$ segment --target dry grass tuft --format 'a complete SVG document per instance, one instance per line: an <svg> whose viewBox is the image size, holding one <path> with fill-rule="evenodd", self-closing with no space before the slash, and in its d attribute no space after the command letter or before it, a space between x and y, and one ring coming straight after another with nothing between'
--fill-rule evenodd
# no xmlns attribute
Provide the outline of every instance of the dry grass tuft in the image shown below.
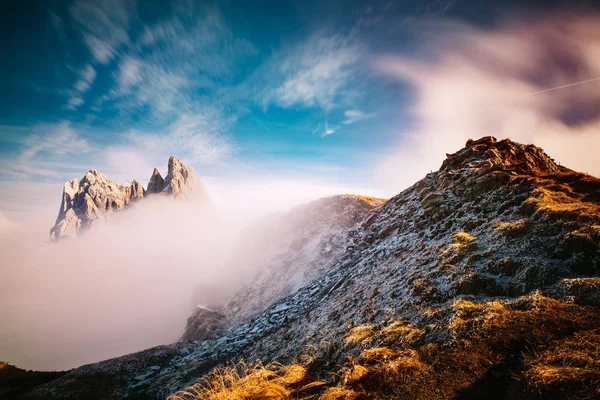
<svg viewBox="0 0 600 400"><path fill-rule="evenodd" d="M364 344L368 344L373 337L376 330L377 326L373 324L365 324L367 325L362 325L352 328L350 332L346 337L345 342L348 345Z"/></svg>
<svg viewBox="0 0 600 400"><path fill-rule="evenodd" d="M541 394L546 393L550 396L552 392L565 392L572 398L590 399L600 397L600 334L596 331L584 331L573 335L561 343L559 347L528 355L524 360L526 367L524 374L525 379L528 384L528 392Z"/></svg>
<svg viewBox="0 0 600 400"><path fill-rule="evenodd" d="M466 232L462 231L454 234L453 238L453 242L456 243L464 244L468 244L478 239L474 236Z"/></svg>
<svg viewBox="0 0 600 400"><path fill-rule="evenodd" d="M453 237L453 241L450 246L450 251L455 253L459 253L463 250L467 248L474 243L477 238L474 236L466 232L462 231L454 234Z"/></svg>
<svg viewBox="0 0 600 400"><path fill-rule="evenodd" d="M511 222L507 222L499 221L496 226L499 231L510 237L519 236L527 232L529 228L529 219L522 219L515 221Z"/></svg>
<svg viewBox="0 0 600 400"><path fill-rule="evenodd" d="M423 330L418 328L411 324L406 322L397 320L382 329L379 334L380 339L379 343L386 346L395 345L412 345L423 338L425 334Z"/></svg>
<svg viewBox="0 0 600 400"><path fill-rule="evenodd" d="M288 387L306 379L306 369L302 366L295 364L288 366L275 365L267 367L260 364L248 367L243 363L232 367L215 369L211 374L204 378L202 383L196 384L170 396L168 400L192 400L196 399L211 400L281 400L290 399L293 391Z"/></svg>
<svg viewBox="0 0 600 400"><path fill-rule="evenodd" d="M532 196L525 200L523 204L524 209L536 210L540 213L550 215L554 217L570 220L582 220L597 219L600 214L600 207L595 203L583 201L574 195L567 194L564 190L556 191L544 187L540 187L534 191Z"/></svg>
<svg viewBox="0 0 600 400"><path fill-rule="evenodd" d="M353 400L361 398L361 394L351 389L343 387L331 387L318 399L323 400Z"/></svg>
<svg viewBox="0 0 600 400"><path fill-rule="evenodd" d="M347 371L343 371L343 377L342 381L345 385L359 382L360 381L367 376L371 372L368 368L363 366L359 364L353 364Z"/></svg>
<svg viewBox="0 0 600 400"><path fill-rule="evenodd" d="M351 328L345 338L347 360L318 376L311 376L302 364L238 367L216 369L202 384L193 386L172 396L171 400L205 399L210 400L235 399L290 399L309 400L326 399L451 399L463 396L478 398L493 392L502 398L542 398L587 399L600 398L600 308L563 302L537 294L511 300L483 302L456 300L451 307L452 317L447 325L452 339L441 342L428 342L424 330L402 321L394 321L384 326L372 324Z"/></svg>

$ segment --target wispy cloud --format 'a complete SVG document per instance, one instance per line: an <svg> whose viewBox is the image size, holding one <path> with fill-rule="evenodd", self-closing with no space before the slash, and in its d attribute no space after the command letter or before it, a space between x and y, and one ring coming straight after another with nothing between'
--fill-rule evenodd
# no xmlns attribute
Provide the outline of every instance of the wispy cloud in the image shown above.
<svg viewBox="0 0 600 400"><path fill-rule="evenodd" d="M153 167L157 167L164 173L163 167L170 156L175 156L181 159L184 163L197 167L201 170L203 166L219 164L228 159L236 150L235 143L224 133L226 128L220 125L223 118L214 114L210 110L192 115L184 114L159 132L154 131L150 132L134 129L120 135L123 140L119 143L111 144L102 150L102 159L98 161L98 168L106 173L117 182L122 182L133 178L143 183L147 182Z"/></svg>
<svg viewBox="0 0 600 400"><path fill-rule="evenodd" d="M86 153L91 151L91 147L88 141L80 137L78 133L72 128L70 122L66 121L62 121L55 124L43 124L33 127L31 134L23 138L22 143L24 150L20 157L20 161L29 161L40 154L45 153L51 156L63 156L71 154L77 154Z"/></svg>
<svg viewBox="0 0 600 400"><path fill-rule="evenodd" d="M15 154L4 158L0 164L0 174L7 175L18 178L51 177L59 176L58 168L48 167L52 164L56 167L60 165L61 170L69 167L70 163L64 161L66 157L78 157L92 152L92 145L74 129L67 120L51 124L39 124L29 128L21 127L3 127L3 131L18 131L19 135L14 137L13 142L18 148Z"/></svg>
<svg viewBox="0 0 600 400"><path fill-rule="evenodd" d="M88 64L79 72L80 79L75 83L74 87L78 92L83 93L87 91L93 83L96 77L96 71L92 65Z"/></svg>
<svg viewBox="0 0 600 400"><path fill-rule="evenodd" d="M325 137L334 134L339 128L339 126L330 126L327 121L326 121L324 125L324 129L321 134L321 137Z"/></svg>
<svg viewBox="0 0 600 400"><path fill-rule="evenodd" d="M72 89L68 91L70 96L68 101L65 107L70 110L74 110L84 103L82 96L86 93L93 83L96 77L96 70L90 64L86 64L84 68L77 72L78 78Z"/></svg>
<svg viewBox="0 0 600 400"><path fill-rule="evenodd" d="M77 24L85 44L93 57L102 64L106 64L114 58L121 45L130 43L128 34L129 22L135 10L135 2L132 0L107 0L103 1L83 0L77 0L70 9L71 16Z"/></svg>
<svg viewBox="0 0 600 400"><path fill-rule="evenodd" d="M349 110L346 110L344 113L345 118L342 122L342 124L348 125L353 124L362 120L368 119L374 117L374 113L365 113L359 110L353 109Z"/></svg>
<svg viewBox="0 0 600 400"><path fill-rule="evenodd" d="M175 7L173 12L155 23L144 27L140 35L134 38L132 44L124 55L119 58L117 70L114 74L115 84L108 94L103 97L100 103L112 102L116 108L126 112L138 110L149 110L152 117L159 121L172 121L180 114L192 113L203 105L210 105L216 99L198 95L199 91L214 91L236 77L238 63L255 54L256 50L251 43L244 39L235 37L217 10L203 9L191 3L182 3Z"/></svg>
<svg viewBox="0 0 600 400"><path fill-rule="evenodd" d="M349 39L338 35L327 36L323 33L313 35L310 39L298 46L291 52L283 55L277 54L273 60L272 74L269 78L274 83L261 93L261 103L266 107L270 104L275 104L285 108L296 106L307 107L318 107L328 110L337 105L354 79L361 56L360 46Z"/></svg>
<svg viewBox="0 0 600 400"><path fill-rule="evenodd" d="M148 164L163 162L171 155L175 155L190 163L197 165L218 163L234 153L235 146L230 138L224 134L226 127L224 123L225 118L216 110L206 110L192 115L183 114L170 124L160 133L139 131L135 130L126 135L125 144L111 148L108 152L121 152L125 150L131 153L141 154L147 160Z"/></svg>
<svg viewBox="0 0 600 400"><path fill-rule="evenodd" d="M82 105L84 102L82 98L77 94L76 94L69 98L69 99L66 105L66 108L70 110L74 110L78 107Z"/></svg>

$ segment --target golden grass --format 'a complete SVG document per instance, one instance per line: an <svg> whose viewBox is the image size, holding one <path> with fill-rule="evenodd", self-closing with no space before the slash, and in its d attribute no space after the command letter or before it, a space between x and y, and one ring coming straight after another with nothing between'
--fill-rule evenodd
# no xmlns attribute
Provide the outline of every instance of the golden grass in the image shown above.
<svg viewBox="0 0 600 400"><path fill-rule="evenodd" d="M521 219L516 221L508 222L499 221L496 226L497 229L507 235L512 236L518 235L526 232L529 228L529 219Z"/></svg>
<svg viewBox="0 0 600 400"><path fill-rule="evenodd" d="M303 381L306 377L306 369L302 366L295 364L288 366L275 365L267 367L260 364L249 367L243 364L227 368L218 368L205 378L202 383L193 385L169 397L168 400L190 400L194 399L217 400L283 400L292 398L292 391L288 387Z"/></svg>
<svg viewBox="0 0 600 400"><path fill-rule="evenodd" d="M377 326L373 324L366 324L352 328L348 335L346 336L345 341L346 345L367 344L374 337L374 333L377 328Z"/></svg>
<svg viewBox="0 0 600 400"><path fill-rule="evenodd" d="M554 191L548 188L540 187L534 191L533 195L524 201L523 205L536 209L539 211L549 213L553 215L571 218L575 218L585 216L598 218L600 214L600 207L595 203L583 201L575 196L571 196L563 191Z"/></svg>
<svg viewBox="0 0 600 400"><path fill-rule="evenodd" d="M361 394L351 389L343 387L333 387L325 391L321 397L318 398L321 400L352 400L360 398Z"/></svg>
<svg viewBox="0 0 600 400"><path fill-rule="evenodd" d="M509 372L503 383L506 398L551 398L584 399L600 398L600 311L598 307L575 305L536 294L509 301L476 302L458 299L451 306L452 317L446 326L452 338L443 342L428 342L425 331L404 321L393 321L386 325L368 324L351 328L343 340L348 358L331 371L313 376L307 372L308 366L297 364L244 367L242 373L239 366L216 370L201 383L171 396L170 400L273 399L325 400L338 399L451 399L477 385L489 385L486 379L491 368L506 368Z"/></svg>
<svg viewBox="0 0 600 400"><path fill-rule="evenodd" d="M378 206L383 204L387 202L388 199L382 198L373 197L354 194L346 194L343 196L347 196L359 199L368 204L371 206Z"/></svg>
<svg viewBox="0 0 600 400"><path fill-rule="evenodd" d="M558 347L554 349L547 349L538 353L527 356L524 361L527 367L524 374L528 383L534 391L541 392L548 391L549 388L559 388L568 389L571 396L582 398L600 397L600 332L591 330L577 333L567 339ZM585 387L581 387L583 382Z"/></svg>
<svg viewBox="0 0 600 400"><path fill-rule="evenodd" d="M358 382L367 376L370 372L368 368L363 366L359 364L353 364L343 375L343 382L345 385Z"/></svg>
<svg viewBox="0 0 600 400"><path fill-rule="evenodd" d="M460 232L456 232L453 236L453 242L455 243L468 244L478 239L474 236L466 232L462 231Z"/></svg>
<svg viewBox="0 0 600 400"><path fill-rule="evenodd" d="M462 231L460 232L456 232L453 236L453 240L450 246L450 251L457 253L461 252L462 250L466 248L478 238L466 232Z"/></svg>

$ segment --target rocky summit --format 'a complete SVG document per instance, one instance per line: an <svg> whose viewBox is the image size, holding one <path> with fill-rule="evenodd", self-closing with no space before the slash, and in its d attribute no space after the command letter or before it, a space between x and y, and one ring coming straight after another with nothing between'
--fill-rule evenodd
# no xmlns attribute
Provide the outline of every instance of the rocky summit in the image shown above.
<svg viewBox="0 0 600 400"><path fill-rule="evenodd" d="M146 191L138 181L134 180L128 185L119 185L112 181L105 174L93 169L88 171L81 180L75 179L64 184L60 208L55 224L50 230L50 238L54 241L68 237L76 237L91 226L96 221L104 217L107 213L121 211L134 202L142 199L151 194L164 193L178 199L187 198L193 195L204 196L199 182L193 169L184 165L176 157L169 157L167 179L162 178L159 171L155 168L150 179Z"/></svg>
<svg viewBox="0 0 600 400"><path fill-rule="evenodd" d="M337 255L327 258L300 287L268 294L266 304L254 300L256 293L238 294L217 311L205 309L195 315L202 318L210 311L211 329L189 335L201 340L180 342L77 368L26 393L27 398L48 399L191 399L232 398L323 399L397 399L552 398L571 399L600 398L600 180L558 165L538 147L488 137L469 141L461 151L448 155L442 166L380 206L372 208L339 229L346 232L330 242L317 240L316 247L332 245ZM282 270L283 279L274 275L288 263L268 264L263 271L277 283L294 274L296 269ZM80 184L68 184L64 196L78 195ZM234 310L247 300L252 306L238 315ZM298 251L310 247L309 240L300 236Z"/></svg>

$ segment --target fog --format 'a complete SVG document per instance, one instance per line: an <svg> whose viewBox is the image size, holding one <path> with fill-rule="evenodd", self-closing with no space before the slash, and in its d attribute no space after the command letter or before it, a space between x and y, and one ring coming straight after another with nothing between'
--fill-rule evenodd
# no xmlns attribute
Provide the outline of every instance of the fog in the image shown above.
<svg viewBox="0 0 600 400"><path fill-rule="evenodd" d="M78 239L49 243L47 234L57 215L62 184L4 183L0 189L0 251L3 259L0 274L0 358L23 368L45 370L67 369L178 340L195 303L219 303L251 277L268 249L245 245L242 232L259 218L328 195L351 192L374 195L395 194L440 166L446 153L461 149L467 139L489 135L539 145L558 161L577 170L600 175L597 151L600 146L600 79L600 16L592 15L557 14L531 19L508 19L490 31L455 22L432 20L423 28L421 55L408 59L393 53L374 58L373 68L384 77L408 85L412 91L414 130L398 132L398 145L373 170L377 188L349 188L327 182L297 181L257 176L227 179L200 177L215 205L209 210L200 205L157 196L146 199L92 227ZM127 176L147 175L153 163L119 149L107 164ZM123 160L133 164L124 169ZM244 247L243 258L237 252Z"/></svg>
<svg viewBox="0 0 600 400"><path fill-rule="evenodd" d="M239 237L245 228L268 215L323 196L341 192L343 188L326 184L257 178L253 181L212 183L206 185L215 205L207 210L206 206L159 196L148 197L122 212L108 216L78 238L50 244L47 232L56 219L61 185L40 185L6 184L0 215L0 251L3 255L0 275L0 358L22 368L45 370L67 369L178 340L184 329L186 320L196 304L215 304L252 277L267 249L248 245ZM22 201L27 187L31 195L32 202ZM244 247L244 257L239 257L236 250ZM19 194L20 202L8 193ZM275 189L285 188L278 196Z"/></svg>
<svg viewBox="0 0 600 400"><path fill-rule="evenodd" d="M377 60L374 65L381 73L408 85L413 95L412 115L416 122L413 130L399 132L396 150L379 164L375 172L376 179L391 190L407 187L432 170L437 170L447 154L463 148L467 139L490 135L538 145L559 162L576 170L600 176L597 150L600 146L600 28L600 15L559 14L531 17L507 18L491 30L483 30L460 22L444 20L429 20L422 28L419 57L407 58L390 54Z"/></svg>

